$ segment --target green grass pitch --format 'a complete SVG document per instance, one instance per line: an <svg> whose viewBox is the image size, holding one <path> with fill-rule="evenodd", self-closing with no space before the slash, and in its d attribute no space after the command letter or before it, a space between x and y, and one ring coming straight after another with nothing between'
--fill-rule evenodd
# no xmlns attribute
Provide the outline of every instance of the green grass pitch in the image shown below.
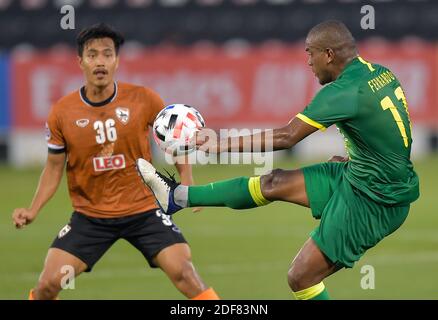
<svg viewBox="0 0 438 320"><path fill-rule="evenodd" d="M287 283L287 271L291 261L318 222L312 218L309 210L295 205L284 203L275 203L262 208L240 211L222 208L206 208L200 213L192 213L188 208L173 217L191 245L194 263L205 282L214 287L221 297L227 299L293 299ZM437 279L438 255L438 186L438 157L433 157L414 162L421 181L421 198L412 205L409 217L400 229L366 254L353 269L342 270L325 281L331 297L335 299L438 299ZM12 224L11 215L14 208L28 205L35 189L41 168L18 170L2 166L0 173L0 299L27 299L28 291L36 284L48 248L58 231L68 222L72 210L64 180L55 196L43 210L35 222L23 230L15 230ZM160 270L150 269L141 254L122 239L112 247L97 264L92 273L81 275L75 282L75 289L62 291L60 299L184 299ZM236 176L253 174L253 166L219 165L195 166L194 173L197 183L204 183ZM365 265L372 265L375 271L375 289L361 289L361 267ZM282 161L274 166L282 168L293 168L304 163Z"/></svg>

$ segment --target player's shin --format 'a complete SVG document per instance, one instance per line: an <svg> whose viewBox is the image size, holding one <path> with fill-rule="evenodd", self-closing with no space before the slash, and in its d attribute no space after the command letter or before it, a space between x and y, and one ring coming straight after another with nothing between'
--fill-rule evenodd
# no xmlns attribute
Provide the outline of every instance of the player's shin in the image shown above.
<svg viewBox="0 0 438 320"><path fill-rule="evenodd" d="M41 299L37 299L35 296L35 294L34 289L31 289L29 293L28 300L39 300ZM58 296L57 296L53 299L51 300L59 300Z"/></svg>
<svg viewBox="0 0 438 320"><path fill-rule="evenodd" d="M220 181L201 186L188 186L184 195L184 199L187 207L206 206L227 207L235 209L247 209L265 205L271 203L262 195L260 181L260 177L241 177L233 179ZM177 194L175 191L175 201L178 205L181 198L182 193L181 192L177 198Z"/></svg>
<svg viewBox="0 0 438 320"><path fill-rule="evenodd" d="M34 295L34 291L32 288L29 293L28 300L36 300Z"/></svg>
<svg viewBox="0 0 438 320"><path fill-rule="evenodd" d="M217 294L213 288L210 288L202 292L198 295L190 299L193 300L220 300L219 296Z"/></svg>

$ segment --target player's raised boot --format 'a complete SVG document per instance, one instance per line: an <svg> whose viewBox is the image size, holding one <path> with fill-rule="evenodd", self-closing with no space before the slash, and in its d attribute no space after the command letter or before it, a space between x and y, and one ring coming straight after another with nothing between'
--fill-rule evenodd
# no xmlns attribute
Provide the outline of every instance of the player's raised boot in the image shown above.
<svg viewBox="0 0 438 320"><path fill-rule="evenodd" d="M177 183L173 177L167 177L156 170L151 163L144 159L140 158L136 160L137 170L139 175L142 179L143 183L150 188L154 195L162 211L166 214L171 215L183 208L174 203L174 190L181 183Z"/></svg>

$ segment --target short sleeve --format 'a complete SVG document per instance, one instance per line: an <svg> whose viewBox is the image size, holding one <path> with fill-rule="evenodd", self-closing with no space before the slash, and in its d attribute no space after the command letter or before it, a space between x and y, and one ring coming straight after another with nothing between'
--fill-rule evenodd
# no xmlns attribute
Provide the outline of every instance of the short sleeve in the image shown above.
<svg viewBox="0 0 438 320"><path fill-rule="evenodd" d="M152 90L147 88L143 88L145 89L146 97L146 101L147 109L149 110L148 114L148 118L147 121L148 125L152 126L155 119L159 112L165 107L164 102L158 94Z"/></svg>
<svg viewBox="0 0 438 320"><path fill-rule="evenodd" d="M55 108L52 108L49 114L48 119L46 123L46 140L48 145L48 149L50 153L60 153L65 152L66 148L65 140L64 139L56 110Z"/></svg>
<svg viewBox="0 0 438 320"><path fill-rule="evenodd" d="M348 89L333 83L321 89L306 108L300 113L296 115L296 117L320 130L324 130L333 124L353 118L357 112L357 92L353 89Z"/></svg>

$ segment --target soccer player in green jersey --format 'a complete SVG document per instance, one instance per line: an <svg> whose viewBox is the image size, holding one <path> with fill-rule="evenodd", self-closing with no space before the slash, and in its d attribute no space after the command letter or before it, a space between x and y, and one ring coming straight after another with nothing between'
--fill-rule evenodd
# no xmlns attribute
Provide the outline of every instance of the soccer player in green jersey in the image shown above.
<svg viewBox="0 0 438 320"><path fill-rule="evenodd" d="M335 124L344 136L348 157L333 157L331 161L295 170L275 170L266 175L255 177L244 177L212 183L204 186L183 186L157 172L152 165L142 159L137 159L137 168L145 184L151 188L164 212L171 214L184 207L207 206L224 206L236 209L246 209L264 205L277 200L290 202L310 208L314 218L322 220L293 261L288 274L288 282L297 299L329 299L328 294L322 280L342 268L351 268L365 252L400 227L407 217L411 203L419 197L419 181L410 159L412 141L411 128L405 95L398 80L391 71L381 65L369 63L359 56L353 36L343 23L336 21L326 21L312 28L306 39L306 51L309 55L308 64L323 87L304 110L293 118L287 126L251 136L253 143L262 146L262 151L269 149L265 141L271 140L273 150L288 149L312 133ZM199 149L214 152L237 150L245 153L244 138L206 140L206 130L202 130L195 139Z"/></svg>

